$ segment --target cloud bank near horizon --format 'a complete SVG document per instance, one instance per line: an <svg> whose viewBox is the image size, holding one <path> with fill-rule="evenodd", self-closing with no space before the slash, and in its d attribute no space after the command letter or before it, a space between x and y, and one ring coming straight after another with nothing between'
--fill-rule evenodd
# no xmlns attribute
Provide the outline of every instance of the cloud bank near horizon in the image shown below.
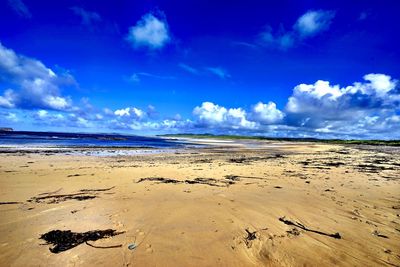
<svg viewBox="0 0 400 267"><path fill-rule="evenodd" d="M319 80L312 84L299 84L293 88L292 93L284 107L280 108L273 101L256 99L251 107L225 107L209 101L202 102L192 110L192 116L185 118L178 114L173 117L164 116L158 113L155 107L151 105L143 109L134 105L113 110L108 107L94 107L88 98L74 99L70 96L63 94L65 88L78 85L74 77L67 72L56 72L38 60L18 54L0 43L0 79L6 81L9 86L0 97L0 122L3 126L26 120L34 125L58 128L73 128L79 130L96 131L100 129L108 131L117 131L137 133L167 133L188 132L197 133L202 132L275 136L305 137L374 138L400 138L400 90L399 81L386 74L372 73L364 75L362 80L343 86L331 84L329 81Z"/></svg>

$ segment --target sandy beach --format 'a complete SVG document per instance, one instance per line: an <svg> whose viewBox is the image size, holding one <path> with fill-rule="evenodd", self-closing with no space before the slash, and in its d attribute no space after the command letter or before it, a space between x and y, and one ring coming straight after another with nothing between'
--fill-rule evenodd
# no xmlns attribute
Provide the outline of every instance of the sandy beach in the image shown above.
<svg viewBox="0 0 400 267"><path fill-rule="evenodd" d="M312 143L269 142L257 141L219 143L212 140L210 147L173 150L161 150L156 153L140 153L98 156L90 153L69 153L50 150L1 150L0 165L0 266L400 266L400 148L386 146L349 146ZM53 230L71 231L78 233L106 229L115 229L118 235L81 243L67 250L53 253L48 249L55 247L39 237Z"/></svg>

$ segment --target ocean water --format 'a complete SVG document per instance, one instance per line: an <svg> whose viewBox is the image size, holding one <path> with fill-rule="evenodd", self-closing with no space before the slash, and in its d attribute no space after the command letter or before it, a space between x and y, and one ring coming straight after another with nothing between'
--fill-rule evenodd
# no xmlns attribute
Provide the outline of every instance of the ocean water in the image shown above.
<svg viewBox="0 0 400 267"><path fill-rule="evenodd" d="M161 149L166 148L182 148L190 145L190 144L172 139L168 139L153 137L134 136L130 135L106 134L67 133L55 132L40 132L18 131L13 131L7 132L0 132L0 146L3 147L89 147L112 148L157 148Z"/></svg>

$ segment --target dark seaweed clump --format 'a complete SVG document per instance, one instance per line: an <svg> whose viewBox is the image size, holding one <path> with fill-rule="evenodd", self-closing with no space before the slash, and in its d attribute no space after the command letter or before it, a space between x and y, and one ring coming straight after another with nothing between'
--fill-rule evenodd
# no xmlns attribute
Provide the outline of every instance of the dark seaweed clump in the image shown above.
<svg viewBox="0 0 400 267"><path fill-rule="evenodd" d="M105 238L111 237L122 233L112 229L107 229L105 230L97 230L80 233L69 231L71 230L53 230L47 233L43 234L40 238L46 241L46 244L51 244L54 246L48 249L53 253L59 253L68 250L88 241L94 241Z"/></svg>

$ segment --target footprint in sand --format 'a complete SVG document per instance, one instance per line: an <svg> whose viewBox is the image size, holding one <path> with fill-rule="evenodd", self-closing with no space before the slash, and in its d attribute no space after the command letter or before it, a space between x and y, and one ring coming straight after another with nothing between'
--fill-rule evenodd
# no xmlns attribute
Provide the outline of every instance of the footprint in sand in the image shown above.
<svg viewBox="0 0 400 267"><path fill-rule="evenodd" d="M142 236L146 233L142 231L138 229L137 228L136 233L138 233L138 235Z"/></svg>
<svg viewBox="0 0 400 267"><path fill-rule="evenodd" d="M151 253L153 253L153 249L151 245L152 244L146 244L146 252Z"/></svg>

